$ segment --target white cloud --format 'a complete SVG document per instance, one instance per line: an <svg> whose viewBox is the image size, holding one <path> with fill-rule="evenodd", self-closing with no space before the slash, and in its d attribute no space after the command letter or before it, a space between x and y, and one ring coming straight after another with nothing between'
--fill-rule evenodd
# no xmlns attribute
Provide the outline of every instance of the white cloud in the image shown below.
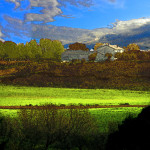
<svg viewBox="0 0 150 150"><path fill-rule="evenodd" d="M40 13L27 13L25 19L27 21L41 21L45 23L49 22L53 22L54 21L54 17L62 14L63 13L59 7L60 6L57 0L30 0L30 6L31 8L36 7L42 7L42 11L41 9Z"/></svg>
<svg viewBox="0 0 150 150"><path fill-rule="evenodd" d="M121 34L121 38L124 37L134 36L145 33L149 32L150 24L150 18L144 18L136 19L125 21L117 21L113 24L112 28L99 28L92 30L64 27L55 26L44 24L25 24L22 20L8 16L5 15L4 18L8 23L5 27L5 29L3 26L3 32L7 37L12 36L9 34L12 34L21 38L25 38L26 37L34 39L38 39L45 38L60 40L61 41L65 44L76 42L90 43L94 43L103 39L108 36L110 40L111 43L114 36L116 40ZM138 41L137 37L136 39L136 43Z"/></svg>
<svg viewBox="0 0 150 150"><path fill-rule="evenodd" d="M21 38L25 36L33 38L34 35L36 39L40 34L41 36L39 37L44 37L51 38L55 37L57 39L61 39L64 41L68 40L73 41L82 38L86 32L84 30L80 29L67 28L50 26L45 24L38 25L36 26L34 21L38 21L44 23L52 22L54 21L54 17L59 16L66 17L68 16L64 15L61 9L66 3L69 3L70 5L79 6L89 7L93 4L92 3L93 0L29 0L28 13L27 10L23 20L6 15L3 15L3 17L7 23L3 28L3 32L5 35L5 37L11 38L11 35L17 36ZM15 8L21 7L21 0L6 0L7 2L11 2L15 3ZM33 10L36 9L36 12ZM88 37L84 38L87 39ZM35 29L38 28L38 30ZM72 33L73 31L74 35ZM67 36L66 37L66 38L63 37ZM66 34L63 33L65 32ZM41 34L44 33L46 34Z"/></svg>
<svg viewBox="0 0 150 150"><path fill-rule="evenodd" d="M25 21L27 22L34 21L39 21L43 23L53 22L54 21L54 17L58 16L67 17L66 15L63 15L63 13L61 9L61 6L65 6L67 2L68 3L77 7L80 6L89 7L93 4L92 1L94 0L58 0L29 0L30 4L29 9L30 7L30 13L27 13L25 17ZM7 2L11 2L15 3L16 8L17 8L21 5L20 0L6 0ZM35 13L36 12L31 12L33 11L31 10L35 8L41 8L41 10Z"/></svg>
<svg viewBox="0 0 150 150"><path fill-rule="evenodd" d="M11 2L15 3L15 8L21 7L20 6L20 1L22 0L6 0L4 1Z"/></svg>
<svg viewBox="0 0 150 150"><path fill-rule="evenodd" d="M4 41L4 40L3 37L4 39L4 34L2 32L2 27L0 23L0 41Z"/></svg>
<svg viewBox="0 0 150 150"><path fill-rule="evenodd" d="M136 30L146 25L150 25L150 18L140 18L138 19L134 19L126 21L119 21L119 20L114 23L112 23L113 27L112 29L114 33L118 34L119 33L124 33L133 34L137 34L137 32L141 32L142 31L138 31Z"/></svg>

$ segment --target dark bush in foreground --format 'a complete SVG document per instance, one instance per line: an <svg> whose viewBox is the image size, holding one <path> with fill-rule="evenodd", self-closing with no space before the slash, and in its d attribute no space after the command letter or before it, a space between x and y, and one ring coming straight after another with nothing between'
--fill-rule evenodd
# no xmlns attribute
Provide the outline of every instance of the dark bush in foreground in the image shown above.
<svg viewBox="0 0 150 150"><path fill-rule="evenodd" d="M109 136L108 141L106 146L106 150L144 150L149 149L150 143L150 106L148 107L143 109L141 113L139 114L137 118L128 117L123 123L120 127L119 125L119 130L114 133L113 133Z"/></svg>
<svg viewBox="0 0 150 150"><path fill-rule="evenodd" d="M20 111L17 118L15 118L10 121L9 122L12 129L12 133L9 137L9 139L6 146L5 147L6 150L38 150L59 149L64 150L64 149L68 150L75 149L90 149L92 150L101 149L100 145L102 145L98 127L95 121L90 114L87 109L73 109L63 110L51 109L47 108L45 109L34 109L26 110L28 109L20 110Z"/></svg>
<svg viewBox="0 0 150 150"><path fill-rule="evenodd" d="M11 133L11 129L9 124L8 123L8 119L9 121L8 117L7 119L0 114L0 150L4 150L4 149L6 145L9 140L9 137Z"/></svg>

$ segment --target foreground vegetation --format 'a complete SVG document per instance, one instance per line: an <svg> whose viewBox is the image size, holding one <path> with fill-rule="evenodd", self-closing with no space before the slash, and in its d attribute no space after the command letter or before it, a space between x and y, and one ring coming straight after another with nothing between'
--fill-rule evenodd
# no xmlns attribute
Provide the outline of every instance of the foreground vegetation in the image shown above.
<svg viewBox="0 0 150 150"><path fill-rule="evenodd" d="M45 109L23 109L17 111L17 116L11 117L6 116L2 115L0 117L0 148L7 150L15 150L19 149L24 150L47 150L51 149L54 150L58 149L83 150L85 149L90 150L94 149L97 150L104 150L108 135L118 130L118 125L123 123L122 122L125 118L132 114L133 117L135 117L141 112L141 108L124 109L124 113L121 109L116 109L109 111L109 109L94 110L82 109L70 109L66 110L50 109L48 107Z"/></svg>

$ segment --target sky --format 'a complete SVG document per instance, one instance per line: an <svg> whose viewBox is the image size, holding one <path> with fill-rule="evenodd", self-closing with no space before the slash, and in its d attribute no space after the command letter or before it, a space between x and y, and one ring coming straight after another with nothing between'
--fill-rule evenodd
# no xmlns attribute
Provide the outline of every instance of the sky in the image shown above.
<svg viewBox="0 0 150 150"><path fill-rule="evenodd" d="M93 42L99 40L102 36L109 35L128 34L128 35L132 34L134 35L149 30L150 20L150 0L0 0L0 40L5 41L12 41L16 43L24 43L28 42L32 39L36 39L37 41L41 38L48 38L54 40L60 40L64 44L75 42Z"/></svg>

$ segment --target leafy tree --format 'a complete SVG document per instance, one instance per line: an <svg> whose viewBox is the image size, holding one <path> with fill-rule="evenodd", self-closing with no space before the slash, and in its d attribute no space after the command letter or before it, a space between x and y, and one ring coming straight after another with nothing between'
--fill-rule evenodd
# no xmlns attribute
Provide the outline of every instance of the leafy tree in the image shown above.
<svg viewBox="0 0 150 150"><path fill-rule="evenodd" d="M9 140L9 138L11 135L11 127L9 123L10 122L10 118L6 117L4 117L1 113L0 116L0 149L3 150L5 149L7 144Z"/></svg>
<svg viewBox="0 0 150 150"><path fill-rule="evenodd" d="M137 44L133 43L131 44L129 44L126 49L129 51L132 50L140 50L140 48Z"/></svg>
<svg viewBox="0 0 150 150"><path fill-rule="evenodd" d="M5 54L4 49L4 45L2 41L0 41L0 59L3 59Z"/></svg>
<svg viewBox="0 0 150 150"><path fill-rule="evenodd" d="M64 48L60 41L55 40L53 41L49 39L40 39L40 45L42 52L42 57L48 59L56 60L60 60L61 58L61 54L64 50Z"/></svg>
<svg viewBox="0 0 150 150"><path fill-rule="evenodd" d="M98 53L92 53L94 54L90 54L88 58L89 58L89 61L94 62L96 58L97 54Z"/></svg>
<svg viewBox="0 0 150 150"><path fill-rule="evenodd" d="M25 46L25 53L26 57L28 57L32 59L34 59L41 56L42 54L41 47L37 44L36 40L31 40L28 44L28 41Z"/></svg>
<svg viewBox="0 0 150 150"><path fill-rule="evenodd" d="M99 47L103 45L103 43L96 43L94 47L95 52Z"/></svg>
<svg viewBox="0 0 150 150"><path fill-rule="evenodd" d="M5 41L4 44L4 57L7 59L17 59L18 57L18 52L16 47L17 47L16 43L15 43L11 41Z"/></svg>
<svg viewBox="0 0 150 150"><path fill-rule="evenodd" d="M18 56L19 54L19 59L21 60L25 59L25 45L23 43L19 43L17 46Z"/></svg>
<svg viewBox="0 0 150 150"><path fill-rule="evenodd" d="M53 50L54 60L59 60L60 62L61 59L61 55L63 51L64 53L64 48L61 42L57 40L55 40L51 43L53 43Z"/></svg>
<svg viewBox="0 0 150 150"><path fill-rule="evenodd" d="M69 49L72 50L80 50L89 51L89 50L86 46L86 45L81 43L75 42L77 43L71 44L69 45Z"/></svg>
<svg viewBox="0 0 150 150"><path fill-rule="evenodd" d="M12 134L10 138L9 143L10 146L12 150L15 149L29 150L29 149L33 150L42 149L71 149L75 147L79 147L81 150L83 146L87 146L85 147L92 146L94 150L96 146L97 145L90 144L95 141L97 137L94 135L97 135L99 130L94 118L91 115L88 111L89 110L77 109L59 110L52 107L47 106L46 105L44 109L34 109L26 110L28 109L20 110L18 113L18 118L11 122L13 130Z"/></svg>

